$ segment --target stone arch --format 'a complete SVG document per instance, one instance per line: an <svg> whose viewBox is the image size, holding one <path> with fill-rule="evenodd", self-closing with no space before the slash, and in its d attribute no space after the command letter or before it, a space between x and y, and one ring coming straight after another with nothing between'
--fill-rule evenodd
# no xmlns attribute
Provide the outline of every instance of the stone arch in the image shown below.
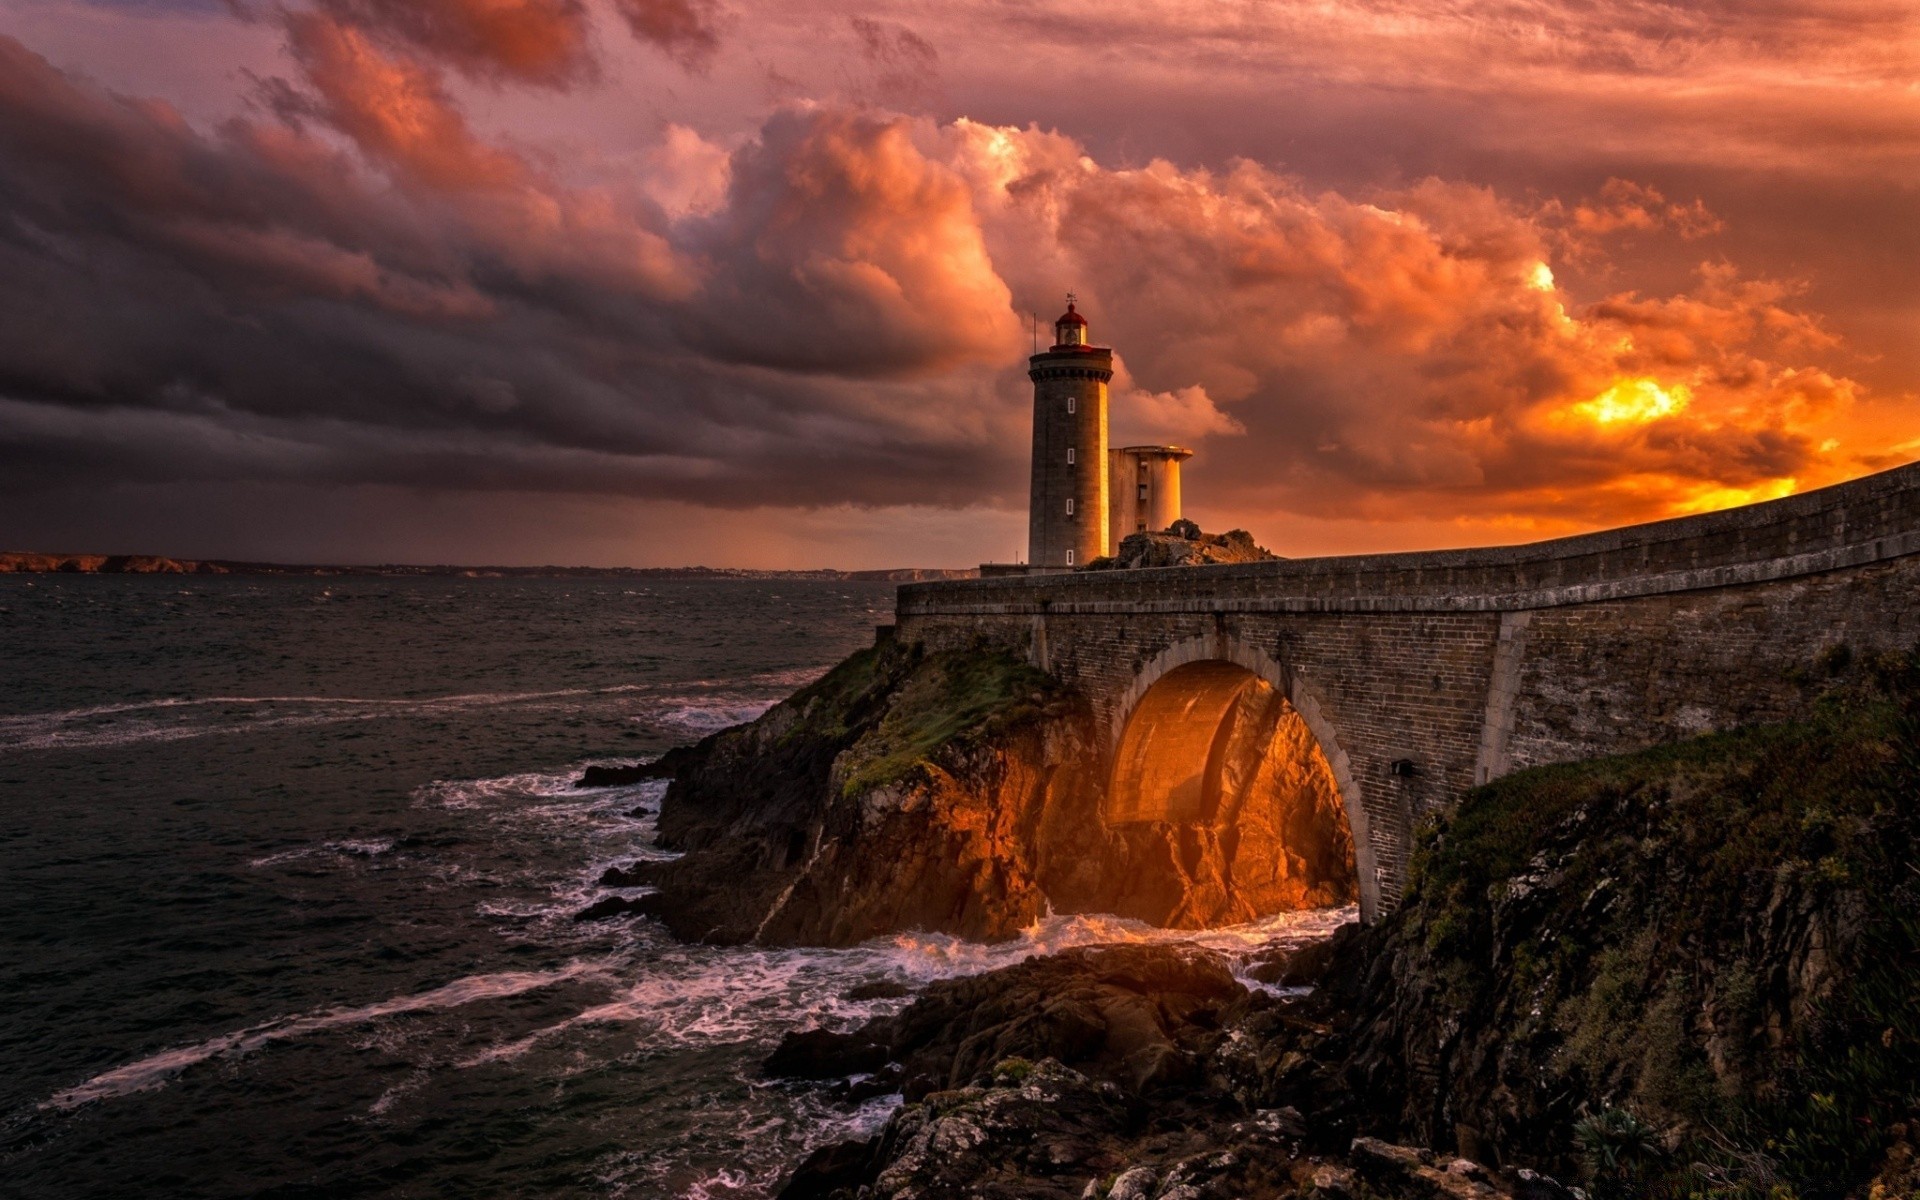
<svg viewBox="0 0 1920 1200"><path fill-rule="evenodd" d="M1118 765L1126 748L1127 731L1142 710L1156 684L1177 671L1187 671L1198 686L1192 690L1197 704L1217 718L1231 701L1235 678L1257 677L1285 696L1312 735L1334 779L1352 839L1361 918L1370 924L1381 915L1380 877L1372 827L1350 760L1311 683L1258 646L1218 631L1179 642L1162 651L1142 667L1111 711L1108 740L1111 761ZM1200 795L1177 797L1175 803L1202 810L1207 802L1203 785ZM1120 796L1119 805L1138 804L1138 799ZM1239 671L1209 669L1208 664L1236 667Z"/></svg>

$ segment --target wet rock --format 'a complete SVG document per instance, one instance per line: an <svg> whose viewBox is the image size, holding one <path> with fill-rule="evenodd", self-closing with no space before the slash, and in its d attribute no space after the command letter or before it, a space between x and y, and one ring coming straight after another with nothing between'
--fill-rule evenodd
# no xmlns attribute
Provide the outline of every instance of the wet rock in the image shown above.
<svg viewBox="0 0 1920 1200"><path fill-rule="evenodd" d="M849 1033L820 1029L788 1032L775 1050L762 1064L762 1074L771 1078L822 1080L874 1072L888 1063L890 1056L888 1045L864 1032Z"/></svg>
<svg viewBox="0 0 1920 1200"><path fill-rule="evenodd" d="M874 1158L880 1139L837 1143L818 1148L798 1168L778 1194L778 1200L833 1200L837 1197L849 1196L871 1180L876 1168Z"/></svg>
<svg viewBox="0 0 1920 1200"><path fill-rule="evenodd" d="M633 887L646 886L651 882L647 863L634 863L624 866L616 865L608 868L603 872L598 881L599 885L605 887Z"/></svg>
<svg viewBox="0 0 1920 1200"><path fill-rule="evenodd" d="M845 992L845 998L850 1001L869 1001L883 999L903 998L912 994L913 989L905 984L890 980L874 980L857 985Z"/></svg>
<svg viewBox="0 0 1920 1200"><path fill-rule="evenodd" d="M576 923L601 920L630 915L644 914L649 911L649 897L632 898L607 895L574 915L573 919Z"/></svg>
<svg viewBox="0 0 1920 1200"><path fill-rule="evenodd" d="M1304 987L1317 985L1325 975L1334 958L1334 945L1326 939L1300 945L1282 946L1254 955L1247 974L1256 981L1280 987Z"/></svg>
<svg viewBox="0 0 1920 1200"><path fill-rule="evenodd" d="M1005 1064L1053 1059L1137 1094L1195 1079L1207 1054L1220 1039L1224 1013L1248 997L1221 956L1191 947L1123 945L1076 949L974 977L935 983L900 1014L870 1022L862 1034L887 1044L892 1059L904 1065L908 1098L989 1080Z"/></svg>
<svg viewBox="0 0 1920 1200"><path fill-rule="evenodd" d="M633 818L639 818L653 815L655 810L643 805L628 810L627 815Z"/></svg>
<svg viewBox="0 0 1920 1200"><path fill-rule="evenodd" d="M573 785L577 789L591 789L628 786L649 780L672 778L674 771L675 754L671 751L659 759L642 763L587 766Z"/></svg>

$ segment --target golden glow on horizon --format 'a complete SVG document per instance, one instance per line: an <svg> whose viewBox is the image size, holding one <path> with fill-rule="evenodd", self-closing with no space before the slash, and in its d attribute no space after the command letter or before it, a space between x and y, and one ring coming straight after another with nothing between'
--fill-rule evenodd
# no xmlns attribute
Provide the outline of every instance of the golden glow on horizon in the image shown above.
<svg viewBox="0 0 1920 1200"><path fill-rule="evenodd" d="M1679 413L1687 408L1692 399L1690 389L1680 383L1665 387L1649 377L1618 382L1590 400L1573 405L1568 411L1601 426L1629 423L1644 424Z"/></svg>
<svg viewBox="0 0 1920 1200"><path fill-rule="evenodd" d="M1781 498L1794 493L1798 482L1793 476L1765 481L1749 487L1701 486L1680 489L1680 495L1671 506L1675 515L1687 515L1721 510Z"/></svg>

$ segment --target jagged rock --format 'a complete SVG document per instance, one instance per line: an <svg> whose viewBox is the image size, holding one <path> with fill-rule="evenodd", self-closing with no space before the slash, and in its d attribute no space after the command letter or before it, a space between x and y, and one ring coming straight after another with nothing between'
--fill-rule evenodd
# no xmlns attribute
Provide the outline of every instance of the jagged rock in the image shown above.
<svg viewBox="0 0 1920 1200"><path fill-rule="evenodd" d="M578 789L589 789L628 786L645 781L672 777L677 757L673 750L649 762L611 765L589 765L572 785Z"/></svg>
<svg viewBox="0 0 1920 1200"><path fill-rule="evenodd" d="M1321 940L1298 945L1284 945L1253 955L1247 974L1256 981L1283 987L1302 987L1315 985L1323 978L1333 962L1334 944L1329 940Z"/></svg>
<svg viewBox="0 0 1920 1200"><path fill-rule="evenodd" d="M1016 1084L937 1092L897 1113L882 1136L877 1156L883 1164L863 1195L878 1200L975 1195L1059 1196L1064 1200L1082 1193L1089 1178L1112 1172L1120 1163L1115 1151L1130 1120L1130 1110L1119 1090L1049 1060L1033 1065Z"/></svg>
<svg viewBox="0 0 1920 1200"><path fill-rule="evenodd" d="M1220 956L1205 951L1165 946L1126 945L1077 949L974 977L935 983L902 1013L870 1022L861 1035L887 1044L892 1059L904 1065L908 1098L988 1080L1003 1061L1054 1059L1138 1094L1196 1078L1202 1060L1219 1039L1224 1014L1248 996Z"/></svg>
<svg viewBox="0 0 1920 1200"><path fill-rule="evenodd" d="M1122 539L1115 554L1097 559L1087 565L1087 570L1110 570L1196 566L1256 562L1279 558L1256 543L1247 531L1235 529L1223 534L1204 534L1190 521L1180 520L1163 532L1143 532L1130 534Z"/></svg>
<svg viewBox="0 0 1920 1200"><path fill-rule="evenodd" d="M1920 883L1909 867L1920 855L1920 680L1908 664L1881 691L1845 692L1796 723L1729 732L1658 750L1518 773L1471 794L1439 832L1398 913L1357 940L1320 989L1347 1027L1324 1048L1323 1094L1365 1131L1569 1177L1588 1168L1575 1129L1601 1147L1625 1140L1609 1185L1620 1194L1681 1185L1697 1156L1745 1163L1725 1168L1763 1194L1776 1178L1860 1193L1873 1171L1874 1138L1820 1134L1821 1128L1885 1129L1916 1106L1912 1086L1871 1082L1920 1078L1920 1038L1887 1031L1920 1028L1920 922ZM1703 1128L1744 1128L1736 1145L1687 1146ZM1782 1150L1793 1139L1824 1149Z"/></svg>
<svg viewBox="0 0 1920 1200"><path fill-rule="evenodd" d="M1153 1200L1160 1180L1154 1171L1145 1167L1136 1167L1120 1172L1106 1193L1106 1200Z"/></svg>
<svg viewBox="0 0 1920 1200"><path fill-rule="evenodd" d="M869 1035L814 1029L788 1032L762 1066L762 1073L768 1077L817 1080L838 1078L877 1070L888 1062L890 1055L888 1044Z"/></svg>
<svg viewBox="0 0 1920 1200"><path fill-rule="evenodd" d="M574 915L573 919L576 923L608 919L614 917L641 914L648 912L650 897L631 898L607 895Z"/></svg>
<svg viewBox="0 0 1920 1200"><path fill-rule="evenodd" d="M871 1179L874 1169L874 1157L880 1141L877 1137L863 1141L835 1143L816 1149L796 1170L778 1194L778 1200L832 1200L836 1197L849 1195Z"/></svg>

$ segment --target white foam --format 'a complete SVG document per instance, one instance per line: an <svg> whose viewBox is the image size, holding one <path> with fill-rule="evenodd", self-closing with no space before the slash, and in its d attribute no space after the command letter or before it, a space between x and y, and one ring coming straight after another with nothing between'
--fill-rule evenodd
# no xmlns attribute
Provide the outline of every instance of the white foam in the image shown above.
<svg viewBox="0 0 1920 1200"><path fill-rule="evenodd" d="M702 735L753 721L770 709L776 702L771 700L743 701L736 699L707 699L668 697L663 702L682 701L664 711L641 718L651 724L672 726Z"/></svg>
<svg viewBox="0 0 1920 1200"><path fill-rule="evenodd" d="M1282 913L1248 924L1200 931L1162 929L1111 915L1049 916L1006 943L979 943L949 935L902 934L844 949L663 946L612 998L547 1027L480 1052L462 1065L511 1060L548 1040L585 1025L635 1024L640 1043L663 1048L747 1042L797 1027L850 1025L905 1006L906 999L848 1000L845 993L858 982L879 978L915 987L939 980L975 975L1079 946L1131 943L1199 946L1239 959L1270 946L1319 940L1358 916L1349 908Z"/></svg>
<svg viewBox="0 0 1920 1200"><path fill-rule="evenodd" d="M284 1018L184 1047L175 1048L100 1074L41 1103L40 1108L70 1109L94 1101L160 1088L183 1070L210 1059L245 1054L269 1044L328 1029L372 1021L397 1014L456 1007L480 1001L516 995L575 979L592 978L611 980L611 959L576 961L554 970L533 972L506 972L469 976L434 989L353 1008L336 1008L302 1016Z"/></svg>
<svg viewBox="0 0 1920 1200"><path fill-rule="evenodd" d="M390 839L347 839L323 842L291 849L251 860L248 865L256 869L275 866L317 855L328 854L345 858L373 858L392 852L398 840Z"/></svg>

